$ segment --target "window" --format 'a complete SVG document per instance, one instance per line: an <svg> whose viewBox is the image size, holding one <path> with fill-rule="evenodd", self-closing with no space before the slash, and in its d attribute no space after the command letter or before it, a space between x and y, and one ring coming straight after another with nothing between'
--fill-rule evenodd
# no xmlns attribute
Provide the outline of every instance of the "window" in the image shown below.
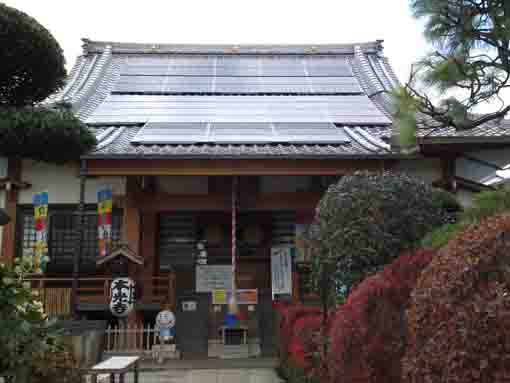
<svg viewBox="0 0 510 383"><path fill-rule="evenodd" d="M79 217L75 213L77 208L69 207L56 207L49 205L48 233L48 253L50 260L47 271L50 272L71 272L77 237L78 221ZM95 260L98 255L97 224L97 213L91 208L86 211L84 218L84 224L82 248L82 252L80 262L80 271L85 272L91 272L95 271ZM19 223L20 221L20 248L18 252L19 255L32 255L36 237L33 213L33 207L21 208ZM112 217L112 236L114 244L120 240L121 232L122 210L114 210Z"/></svg>

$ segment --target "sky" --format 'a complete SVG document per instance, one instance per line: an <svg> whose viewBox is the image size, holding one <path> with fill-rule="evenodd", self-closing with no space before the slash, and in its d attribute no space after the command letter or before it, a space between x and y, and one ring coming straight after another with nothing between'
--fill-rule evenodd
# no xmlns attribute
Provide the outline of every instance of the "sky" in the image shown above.
<svg viewBox="0 0 510 383"><path fill-rule="evenodd" d="M232 0L140 0L0 0L9 5L23 11L36 19L52 33L63 49L66 56L68 71L81 51L81 38L106 41L163 43L223 43L236 45L253 43L264 44L333 44L384 40L385 55L389 58L398 77L403 81L407 79L413 62L424 56L430 50L422 35L422 25L411 16L408 0L258 0L254 1Z"/></svg>

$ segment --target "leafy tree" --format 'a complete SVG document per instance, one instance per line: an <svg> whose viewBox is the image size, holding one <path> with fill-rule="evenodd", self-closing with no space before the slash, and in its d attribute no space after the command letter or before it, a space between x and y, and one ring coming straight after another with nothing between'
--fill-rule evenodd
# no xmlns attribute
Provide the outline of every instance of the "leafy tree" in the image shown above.
<svg viewBox="0 0 510 383"><path fill-rule="evenodd" d="M80 155L90 151L96 143L95 138L81 122L69 112L42 107L39 103L63 86L66 74L64 57L61 48L50 32L31 17L0 2L0 76L0 154L7 156L28 157L38 160L57 162L78 159Z"/></svg>
<svg viewBox="0 0 510 383"><path fill-rule="evenodd" d="M460 209L454 197L419 180L404 174L386 172L380 173L359 172L345 177L329 188L317 206L316 215L309 234L310 246L314 252L314 257L322 267L317 268L315 279L319 280L324 274L322 269L334 262L333 271L327 273L336 280L336 295L346 296L353 287L366 277L379 271L386 265L392 262L403 250L412 249L425 234L442 225L445 221L445 210Z"/></svg>
<svg viewBox="0 0 510 383"><path fill-rule="evenodd" d="M416 18L425 20L425 36L434 47L435 51L425 56L413 69L408 82L394 93L396 104L394 116L401 131L401 139L408 145L418 126L429 127L453 127L458 130L471 129L490 122L495 123L504 118L510 110L510 104L502 99L502 92L510 87L510 2L506 0L410 0L411 8ZM486 113L480 115L478 107L490 104L492 108Z"/></svg>

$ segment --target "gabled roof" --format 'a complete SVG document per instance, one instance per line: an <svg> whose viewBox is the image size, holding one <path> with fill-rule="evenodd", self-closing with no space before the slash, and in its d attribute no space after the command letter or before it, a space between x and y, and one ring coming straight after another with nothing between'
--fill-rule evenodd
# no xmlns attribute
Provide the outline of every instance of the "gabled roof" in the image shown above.
<svg viewBox="0 0 510 383"><path fill-rule="evenodd" d="M90 157L215 157L241 158L262 157L276 158L325 157L382 157L400 155L390 147L392 102L388 92L400 84L388 61L383 55L381 41L355 44L326 45L189 45L101 42L84 39L83 56L77 59L65 88L51 98L51 102L69 102L77 116L96 130L99 145Z"/></svg>

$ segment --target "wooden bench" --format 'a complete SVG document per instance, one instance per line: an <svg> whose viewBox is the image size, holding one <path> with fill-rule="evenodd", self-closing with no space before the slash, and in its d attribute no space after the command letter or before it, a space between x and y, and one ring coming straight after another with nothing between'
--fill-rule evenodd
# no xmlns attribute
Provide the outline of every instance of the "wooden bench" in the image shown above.
<svg viewBox="0 0 510 383"><path fill-rule="evenodd" d="M115 356L109 358L98 364L90 368L84 369L82 371L83 373L91 376L91 383L97 383L98 377L103 378L108 374L110 383L115 383L115 375L119 375L118 383L124 383L124 376L128 371L133 371L134 383L138 383L138 378L139 374L138 367L139 356Z"/></svg>

